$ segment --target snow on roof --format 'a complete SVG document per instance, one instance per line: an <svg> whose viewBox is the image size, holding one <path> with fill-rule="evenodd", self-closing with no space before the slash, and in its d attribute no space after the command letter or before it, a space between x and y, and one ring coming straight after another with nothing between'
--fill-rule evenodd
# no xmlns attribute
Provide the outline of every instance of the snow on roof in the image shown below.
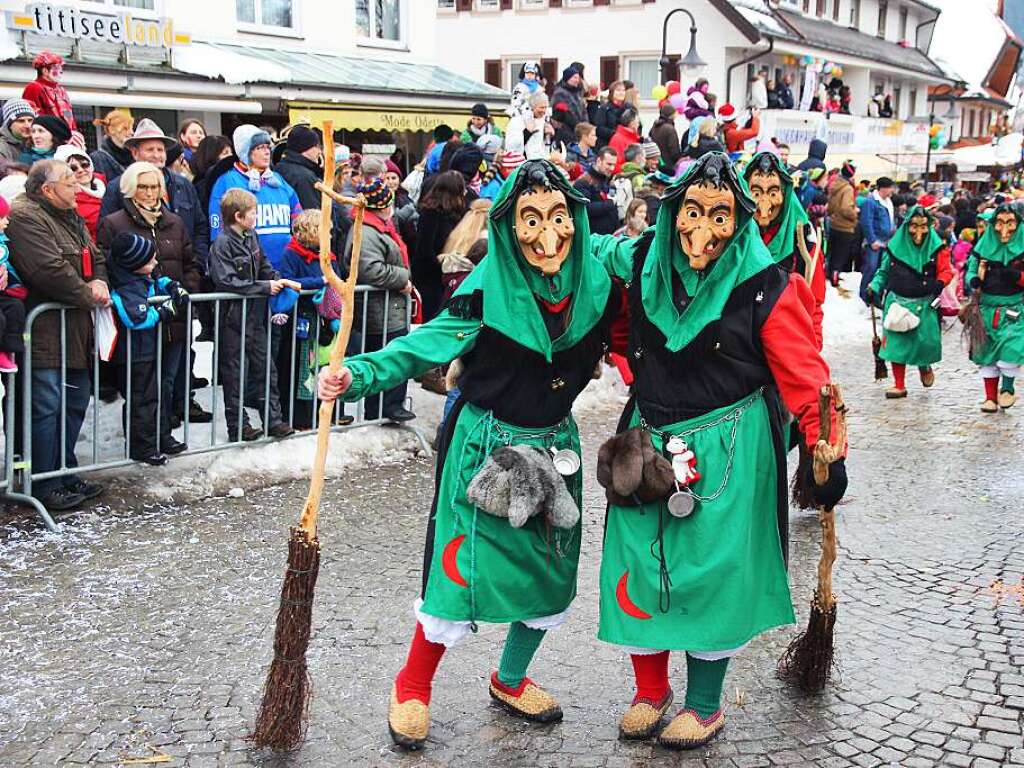
<svg viewBox="0 0 1024 768"><path fill-rule="evenodd" d="M762 0L732 0L732 5L743 17L760 31L776 35L785 36L792 35L791 31L784 27L769 11Z"/></svg>
<svg viewBox="0 0 1024 768"><path fill-rule="evenodd" d="M252 82L287 82L292 79L290 69L265 59L246 55L222 48L194 41L191 45L174 49L173 60L174 68L182 72L214 78L222 78L227 84L238 84Z"/></svg>
<svg viewBox="0 0 1024 768"><path fill-rule="evenodd" d="M947 71L974 87L980 87L1010 32L1003 22L982 3L968 2L946 2L937 22L930 48L930 57Z"/></svg>

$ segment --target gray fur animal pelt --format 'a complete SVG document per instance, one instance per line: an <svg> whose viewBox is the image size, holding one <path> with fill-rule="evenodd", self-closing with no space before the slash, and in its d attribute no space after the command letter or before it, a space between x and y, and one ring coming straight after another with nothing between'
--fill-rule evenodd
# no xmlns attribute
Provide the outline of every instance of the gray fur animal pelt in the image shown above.
<svg viewBox="0 0 1024 768"><path fill-rule="evenodd" d="M513 445L495 450L467 487L467 499L482 510L496 517L507 517L512 527L521 528L530 517L544 513L552 526L571 529L579 521L580 512L563 479L554 468L550 455L542 448L526 445Z"/></svg>

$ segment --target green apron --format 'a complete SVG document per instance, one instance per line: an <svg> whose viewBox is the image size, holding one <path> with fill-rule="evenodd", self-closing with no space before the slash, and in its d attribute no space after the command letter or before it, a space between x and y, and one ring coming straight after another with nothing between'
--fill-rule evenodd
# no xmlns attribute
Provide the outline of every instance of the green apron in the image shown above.
<svg viewBox="0 0 1024 768"><path fill-rule="evenodd" d="M507 445L525 444L581 451L577 427L571 415L559 424L546 429L526 429L500 421L491 413L466 402L459 411L443 463L435 506L433 546L421 611L429 615L454 621L478 621L505 623L551 616L565 611L575 597L581 536L581 522L570 530L552 528L541 515L530 519L522 528L512 528L507 519L495 517L475 508L466 498L466 487L494 449ZM582 503L582 468L566 482L578 506Z"/></svg>
<svg viewBox="0 0 1024 768"><path fill-rule="evenodd" d="M998 361L1017 365L1024 364L1024 294L1002 295L989 294L981 292L980 307L988 337L986 344L979 350L972 350L970 357L973 362L982 366L995 365ZM1016 318L1007 313L1017 313Z"/></svg>
<svg viewBox="0 0 1024 768"><path fill-rule="evenodd" d="M600 580L600 639L610 643L646 648L708 652L739 648L764 630L795 622L778 529L776 453L773 446L768 407L760 391L732 405L651 433L655 449L661 450L669 435L681 435L695 453L701 478L690 487L701 498L688 518L671 517L664 502L635 507L608 507ZM629 426L640 425L640 413L633 411Z"/></svg>
<svg viewBox="0 0 1024 768"><path fill-rule="evenodd" d="M920 318L920 323L915 329L904 332L896 332L883 329L883 341L879 356L886 361L920 367L927 367L942 360L941 324L938 310L931 306L932 297L914 298L906 298L889 291L886 297L883 310L883 317L887 315L891 306L898 303Z"/></svg>

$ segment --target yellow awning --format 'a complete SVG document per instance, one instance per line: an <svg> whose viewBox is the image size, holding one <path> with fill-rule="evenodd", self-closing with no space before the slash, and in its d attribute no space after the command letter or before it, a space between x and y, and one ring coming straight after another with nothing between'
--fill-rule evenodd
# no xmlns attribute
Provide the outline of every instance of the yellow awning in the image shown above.
<svg viewBox="0 0 1024 768"><path fill-rule="evenodd" d="M289 106L289 123L305 122L315 126L328 119L333 121L335 130L356 130L415 131L431 132L439 124L447 124L458 132L464 127L470 116L470 110L458 111L400 109L387 107L354 107L293 104ZM508 120L506 116L491 115L498 125L503 126Z"/></svg>

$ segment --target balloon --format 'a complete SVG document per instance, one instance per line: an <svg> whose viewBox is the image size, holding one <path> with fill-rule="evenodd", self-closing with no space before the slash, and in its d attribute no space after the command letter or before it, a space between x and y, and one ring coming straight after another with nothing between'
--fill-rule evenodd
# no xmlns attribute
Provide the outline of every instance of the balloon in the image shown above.
<svg viewBox="0 0 1024 768"><path fill-rule="evenodd" d="M663 99L668 95L668 91L665 85L658 84L653 87L651 92L653 98L659 101Z"/></svg>
<svg viewBox="0 0 1024 768"><path fill-rule="evenodd" d="M803 58L803 62L805 65L809 65L813 64L814 60L812 56L806 54Z"/></svg>
<svg viewBox="0 0 1024 768"><path fill-rule="evenodd" d="M929 130L929 136L934 138L938 136L941 132L942 128L941 126L936 124L931 126Z"/></svg>
<svg viewBox="0 0 1024 768"><path fill-rule="evenodd" d="M677 81L673 80L666 83L667 92L669 96L680 93L681 91L681 84Z"/></svg>
<svg viewBox="0 0 1024 768"><path fill-rule="evenodd" d="M681 93L677 93L669 96L669 103L678 110L684 109L686 102L686 97Z"/></svg>
<svg viewBox="0 0 1024 768"><path fill-rule="evenodd" d="M837 77L842 77L843 73L843 71L842 67L838 66L836 66L833 70L833 74Z"/></svg>

